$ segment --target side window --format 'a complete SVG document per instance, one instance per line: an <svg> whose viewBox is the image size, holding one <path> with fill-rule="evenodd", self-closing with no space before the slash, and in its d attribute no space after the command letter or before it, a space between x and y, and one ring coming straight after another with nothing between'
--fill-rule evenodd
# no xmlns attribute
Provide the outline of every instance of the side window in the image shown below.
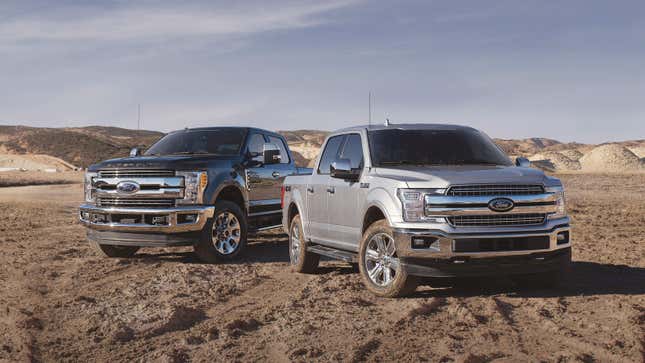
<svg viewBox="0 0 645 363"><path fill-rule="evenodd" d="M283 164L287 164L290 162L286 147L283 140L280 138L272 136L269 136L269 142L273 144L277 145L280 150L280 157L281 155L280 163Z"/></svg>
<svg viewBox="0 0 645 363"><path fill-rule="evenodd" d="M363 152L361 140L361 136L357 134L352 134L347 136L347 139L341 153L340 158L350 160L351 168L354 169L362 169L363 165Z"/></svg>
<svg viewBox="0 0 645 363"><path fill-rule="evenodd" d="M329 139L321 156L321 157L318 169L318 174L330 174L330 167L332 162L335 161L339 151L339 149L344 139L345 135L339 135Z"/></svg>
<svg viewBox="0 0 645 363"><path fill-rule="evenodd" d="M265 142L264 136L261 134L254 133L249 136L249 139L247 144L248 146L248 152L252 154L256 153L260 153L260 156L255 156L254 155L253 160L262 160L262 156L261 155L263 150L263 146Z"/></svg>

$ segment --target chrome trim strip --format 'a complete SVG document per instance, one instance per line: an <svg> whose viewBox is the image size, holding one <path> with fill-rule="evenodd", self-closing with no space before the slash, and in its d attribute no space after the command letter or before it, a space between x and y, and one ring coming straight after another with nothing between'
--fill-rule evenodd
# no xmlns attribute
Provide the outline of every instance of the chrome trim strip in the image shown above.
<svg viewBox="0 0 645 363"><path fill-rule="evenodd" d="M94 197L126 198L139 199L172 199L183 198L184 189L180 188L163 188L161 189L148 189L140 190L134 193L129 194L125 193L120 193L116 190L94 189Z"/></svg>
<svg viewBox="0 0 645 363"><path fill-rule="evenodd" d="M134 182L144 187L149 186L163 188L176 188L185 187L184 178L179 176L177 177L131 177L124 176L120 177L102 177L94 178L93 185L98 188L104 185L115 186L119 183L125 181L129 181Z"/></svg>
<svg viewBox="0 0 645 363"><path fill-rule="evenodd" d="M430 206L434 204L443 205L448 205L457 204L466 206L469 204L488 204L492 199L501 198L507 198L513 200L513 202L517 204L528 203L534 203L551 202L556 201L558 197L557 194L551 193L543 193L545 194L523 195L503 195L503 194L491 196L461 196L425 195L425 205Z"/></svg>
<svg viewBox="0 0 645 363"><path fill-rule="evenodd" d="M486 207L465 208L426 208L426 216L429 217L465 216L488 215L505 215L528 214L548 214L556 211L556 206L549 205L547 206L518 206L506 212L499 212L493 211Z"/></svg>

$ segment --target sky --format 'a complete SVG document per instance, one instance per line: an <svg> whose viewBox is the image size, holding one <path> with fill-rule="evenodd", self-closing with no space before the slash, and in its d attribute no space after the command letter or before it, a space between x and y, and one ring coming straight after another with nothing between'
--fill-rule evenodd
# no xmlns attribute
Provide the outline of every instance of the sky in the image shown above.
<svg viewBox="0 0 645 363"><path fill-rule="evenodd" d="M372 123L382 123L388 117L392 123L452 123L474 126L497 138L543 137L588 143L645 138L645 1L544 0L434 1L378 1L356 0L309 1L257 0L250 1L72 0L3 0L0 4L0 124L56 127L98 125L136 128L140 105L142 128L163 131L199 126L250 125L273 130L315 129L330 130L368 122L368 93L373 92Z"/></svg>

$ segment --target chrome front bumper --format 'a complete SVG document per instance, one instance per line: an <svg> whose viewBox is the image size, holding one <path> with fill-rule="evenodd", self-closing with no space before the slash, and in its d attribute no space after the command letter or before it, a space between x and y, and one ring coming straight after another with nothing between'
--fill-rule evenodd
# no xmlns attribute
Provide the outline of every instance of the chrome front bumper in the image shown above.
<svg viewBox="0 0 645 363"><path fill-rule="evenodd" d="M533 229L528 230L500 231L490 228L480 228L466 232L459 232L453 231L449 233L439 230L434 230L395 228L394 233L397 254L400 258L402 266L411 275L426 277L453 277L507 275L553 271L557 269L565 268L571 261L571 235L567 217L565 224L546 224L541 230ZM456 241L464 242L489 240L520 239L525 237L540 237L548 239L548 244L544 243L544 248L536 249L519 249L466 252L456 252ZM435 241L430 248L413 248L411 239L415 237L427 237ZM565 243L558 241L558 234L566 232L567 239Z"/></svg>
<svg viewBox="0 0 645 363"><path fill-rule="evenodd" d="M214 211L214 207L210 206L186 206L160 209L154 208L103 208L88 204L80 205L79 215L79 219L82 224L91 229L101 231L126 232L160 233L167 234L200 231L203 229L208 219L213 217ZM124 216L130 219L140 221L133 223L128 223L114 222L117 216L120 218ZM149 221L155 217L164 217L164 223L160 224L154 224Z"/></svg>
<svg viewBox="0 0 645 363"><path fill-rule="evenodd" d="M455 228L449 227L449 231L438 229L400 228L394 228L394 236L397 254L401 257L406 257L440 259L456 259L460 257L475 258L484 258L523 255L534 253L554 251L571 247L571 235L568 217L557 221L549 222L544 225L527 228L518 227L514 228ZM459 239L498 239L507 238L538 237L541 236L548 236L549 240L548 248L527 250L493 251L471 252L455 252L455 241ZM432 248L412 248L412 237L424 237L437 238ZM568 243L558 243L558 234L562 232L568 232Z"/></svg>

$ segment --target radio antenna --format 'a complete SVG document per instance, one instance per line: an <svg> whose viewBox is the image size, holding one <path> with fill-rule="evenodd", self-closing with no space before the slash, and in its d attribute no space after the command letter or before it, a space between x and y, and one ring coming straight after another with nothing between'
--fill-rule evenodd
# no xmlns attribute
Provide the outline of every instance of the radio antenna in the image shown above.
<svg viewBox="0 0 645 363"><path fill-rule="evenodd" d="M371 128L372 116L372 95L371 90L368 94L368 119L369 125Z"/></svg>

